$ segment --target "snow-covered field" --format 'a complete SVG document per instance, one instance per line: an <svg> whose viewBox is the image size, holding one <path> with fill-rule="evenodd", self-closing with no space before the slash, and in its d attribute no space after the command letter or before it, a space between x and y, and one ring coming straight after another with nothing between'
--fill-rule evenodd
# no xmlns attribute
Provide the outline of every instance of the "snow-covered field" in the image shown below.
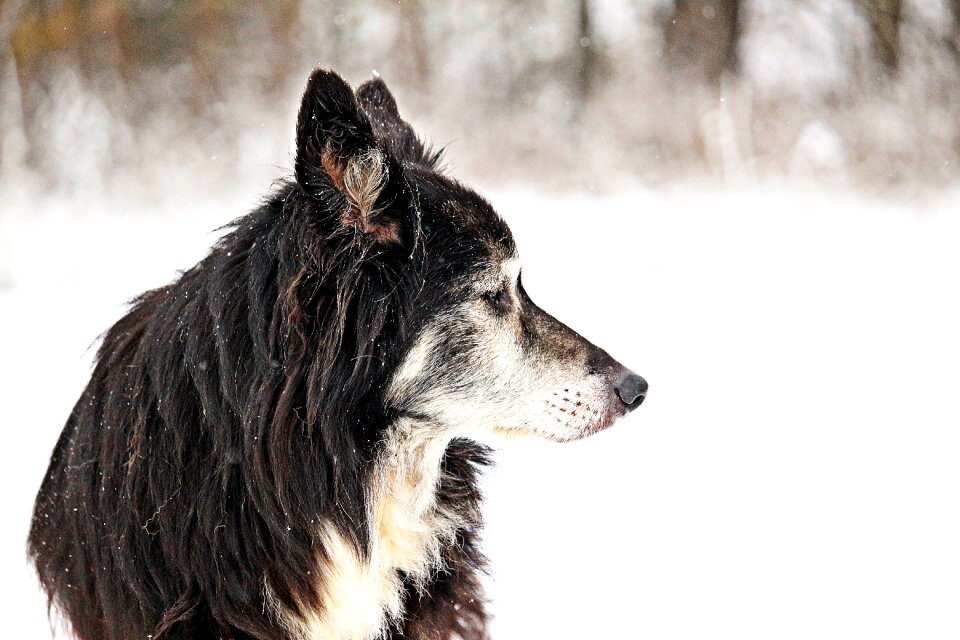
<svg viewBox="0 0 960 640"><path fill-rule="evenodd" d="M646 192L558 197L530 192L495 192L493 202L512 224L524 257L524 285L538 303L648 378L652 389L645 405L614 428L586 441L565 445L518 442L503 450L487 484L488 547L495 573L490 583L497 639L556 638L742 639L958 638L960 628L960 199L945 199L927 206L895 207L848 197L765 191L745 193L696 192L667 194ZM6 445L0 448L4 523L0 533L0 571L7 637L49 638L44 607L22 551L32 499L63 421L87 377L95 337L120 315L124 299L168 279L201 256L216 235L208 232L243 210L234 204L177 203L162 211L73 215L73 204L24 215L0 231L12 287L0 291L0 419Z"/></svg>

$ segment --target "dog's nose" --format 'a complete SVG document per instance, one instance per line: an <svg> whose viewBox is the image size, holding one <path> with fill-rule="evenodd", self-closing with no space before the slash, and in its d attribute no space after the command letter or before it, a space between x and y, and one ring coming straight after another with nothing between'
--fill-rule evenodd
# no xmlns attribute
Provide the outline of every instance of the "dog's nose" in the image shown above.
<svg viewBox="0 0 960 640"><path fill-rule="evenodd" d="M614 386L617 395L626 406L628 411L632 410L639 406L645 398L648 387L647 381L642 377L630 371L626 371L621 376Z"/></svg>

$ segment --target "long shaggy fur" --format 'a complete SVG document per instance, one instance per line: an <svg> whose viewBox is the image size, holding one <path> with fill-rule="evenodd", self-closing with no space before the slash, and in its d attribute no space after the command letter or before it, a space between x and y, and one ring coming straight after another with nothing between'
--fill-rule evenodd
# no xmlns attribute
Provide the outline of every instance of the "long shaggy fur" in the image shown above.
<svg viewBox="0 0 960 640"><path fill-rule="evenodd" d="M281 184L256 210L239 219L204 259L170 285L142 294L104 337L89 383L68 418L36 500L28 547L42 586L80 640L178 639L369 640L384 638L486 640L488 628L480 579L485 564L476 537L481 524L477 475L489 459L474 437L491 430L520 431L566 441L598 431L641 402L647 383L534 305L520 286L516 249L508 228L482 198L437 171L438 154L429 150L399 116L393 97L378 78L354 91L335 73L317 69L308 82L297 122L296 179Z"/></svg>
<svg viewBox="0 0 960 640"><path fill-rule="evenodd" d="M285 638L288 634L278 616L264 615L266 597L287 612L323 611L316 568L325 551L317 536L319 523L329 523L362 552L368 543L367 490L377 443L391 420L382 392L411 338L404 319L423 284L423 253L418 220L398 218L408 232L401 247L372 243L341 220L346 198L316 173L304 184L286 183L257 210L233 223L233 228L202 261L170 285L145 293L104 337L91 380L73 410L55 450L37 500L29 545L42 584L80 638ZM428 637L440 637L437 620L451 615L449 594L461 593L465 624L479 633L479 585L439 576L437 593L416 594L419 619L408 618L406 626L434 629ZM473 468L486 462L476 446L461 442L448 450L439 496L476 516ZM464 572L483 565L470 529L464 529L456 554ZM310 184L320 188L309 198ZM393 258L405 268L391 268Z"/></svg>

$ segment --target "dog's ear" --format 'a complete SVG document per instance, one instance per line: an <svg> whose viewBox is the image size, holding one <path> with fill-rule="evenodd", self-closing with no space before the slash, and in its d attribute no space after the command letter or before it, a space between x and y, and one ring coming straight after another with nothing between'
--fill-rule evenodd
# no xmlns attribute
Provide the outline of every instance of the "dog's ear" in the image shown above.
<svg viewBox="0 0 960 640"><path fill-rule="evenodd" d="M357 99L371 121L375 135L389 147L396 157L404 161L420 165L435 170L442 152L431 150L416 134L411 126L401 118L396 101L386 84L379 75L360 85L357 91Z"/></svg>
<svg viewBox="0 0 960 640"><path fill-rule="evenodd" d="M389 150L378 145L370 120L361 108L351 87L333 71L318 68L310 76L302 101L297 122L297 147L295 169L297 182L307 194L343 211L339 219L344 225L351 226L383 243L400 242L400 226L398 221L385 214L384 208L397 196L389 186L399 184L400 167L389 155Z"/></svg>

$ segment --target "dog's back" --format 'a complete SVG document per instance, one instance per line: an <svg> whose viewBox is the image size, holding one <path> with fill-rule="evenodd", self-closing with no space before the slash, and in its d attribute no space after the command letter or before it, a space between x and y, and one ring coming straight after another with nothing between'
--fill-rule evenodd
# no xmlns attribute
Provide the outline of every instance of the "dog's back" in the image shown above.
<svg viewBox="0 0 960 640"><path fill-rule="evenodd" d="M160 290L143 295L131 311L106 334L91 381L74 407L57 444L37 498L29 539L29 553L34 560L41 583L80 638L138 637L145 625L145 621L158 612L148 610L155 598L136 593L136 585L143 583L154 540L149 536L141 536L125 526L134 515L135 504L146 503L147 496L134 497L133 493L142 489L133 485L142 453L133 441L134 428L144 437L149 426L153 390L143 386L147 374L136 354L146 347L143 336L167 292Z"/></svg>

